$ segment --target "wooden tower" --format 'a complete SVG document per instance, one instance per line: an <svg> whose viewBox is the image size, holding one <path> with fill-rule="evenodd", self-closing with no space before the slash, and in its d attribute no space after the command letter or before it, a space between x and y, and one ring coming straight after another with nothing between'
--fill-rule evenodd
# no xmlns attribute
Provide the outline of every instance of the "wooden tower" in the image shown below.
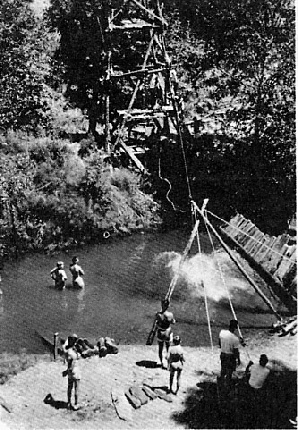
<svg viewBox="0 0 298 430"><path fill-rule="evenodd" d="M158 0L122 0L117 9L112 9L110 0L104 0L104 12L107 18L106 34L107 70L106 74L107 88L114 79L124 85L125 81L129 80L132 89L128 104L118 111L118 118L116 124L111 125L110 106L111 96L108 92L105 97L105 142L106 150L110 152L120 148L125 151L142 172L146 169L137 157L136 152L131 142L134 138L142 145L142 137L146 138L152 133L158 131L159 134L178 134L180 109L179 100L176 95L178 85L176 72L171 63L171 59L166 50L164 37L167 23L163 17L163 8ZM139 64L132 71L127 63L124 72L113 64L113 44L115 40L123 35L127 36L128 33L142 36L142 43L138 41L138 36L131 38L137 43L141 44L141 53L139 49ZM111 136L116 136L113 143ZM136 49L132 45L130 49Z"/></svg>

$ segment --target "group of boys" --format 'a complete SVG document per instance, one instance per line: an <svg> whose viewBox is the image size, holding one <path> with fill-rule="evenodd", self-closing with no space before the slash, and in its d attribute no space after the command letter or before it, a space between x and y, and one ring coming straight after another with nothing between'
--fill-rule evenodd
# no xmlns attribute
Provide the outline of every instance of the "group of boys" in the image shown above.
<svg viewBox="0 0 298 430"><path fill-rule="evenodd" d="M79 265L79 260L76 256L72 258L72 262L69 267L69 269L72 275L73 281L73 288L83 288L85 284L83 279L84 273L83 269ZM50 274L55 283L55 287L58 289L63 290L66 285L67 277L66 273L64 269L64 264L62 261L58 261L56 267L51 270Z"/></svg>
<svg viewBox="0 0 298 430"><path fill-rule="evenodd" d="M169 304L169 300L162 300L162 310L156 314L154 325L157 335L158 347L158 351L161 367L166 368L163 363L163 347L166 346L167 353L168 367L170 371L170 392L173 393L172 388L174 376L177 373L177 389L175 395L179 389L181 373L183 368L183 364L185 360L183 350L180 344L180 337L172 335L171 325L176 322L172 313L168 311ZM238 327L238 320L231 320L229 326L228 330L222 329L219 334L219 345L221 349L220 359L221 361L221 372L220 379L222 383L230 388L232 380L232 375L240 363L240 356L239 349L241 342L243 345L243 340L234 333ZM265 354L261 354L260 358L258 363L249 362L246 368L246 377L249 388L256 393L262 388L270 372L268 365L268 359ZM173 345L171 346L171 340L173 340Z"/></svg>
<svg viewBox="0 0 298 430"><path fill-rule="evenodd" d="M153 326L153 330L157 337L160 366L170 371L169 391L173 394L177 394L180 387L180 379L185 360L184 353L179 335L173 336L171 325L176 323L173 313L168 310L170 304L169 300L162 300L162 310L156 314ZM221 349L220 359L221 361L221 381L229 387L232 380L232 375L240 361L239 348L242 340L234 333L238 326L238 321L230 320L229 330L221 330L219 336L219 345ZM76 339L70 340L66 353L68 365L68 369L63 374L69 378L68 389L68 408L73 409L77 408L78 396L78 387L81 376L77 363L80 356L79 352L76 347ZM262 354L258 363L254 364L251 360L247 365L246 372L248 382L248 386L251 390L256 392L262 388L271 370L267 367L268 359L266 355ZM71 403L71 396L73 388L75 393L75 406L73 407ZM163 355L163 351L164 345L166 348L167 356L166 354L167 364L164 364ZM176 374L176 390L173 389L174 378Z"/></svg>

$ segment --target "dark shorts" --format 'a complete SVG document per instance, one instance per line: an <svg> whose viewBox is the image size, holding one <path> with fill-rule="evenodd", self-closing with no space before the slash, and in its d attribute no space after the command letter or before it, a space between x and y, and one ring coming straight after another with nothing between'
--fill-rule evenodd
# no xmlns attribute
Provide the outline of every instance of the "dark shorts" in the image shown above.
<svg viewBox="0 0 298 430"><path fill-rule="evenodd" d="M229 354L221 353L220 357L221 361L221 368L223 373L226 373L226 371L231 372L235 371L236 369L237 360L235 355L231 354Z"/></svg>
<svg viewBox="0 0 298 430"><path fill-rule="evenodd" d="M157 338L158 342L163 342L170 343L171 332L172 332L171 328L169 327L168 329L164 330L158 329L157 332Z"/></svg>

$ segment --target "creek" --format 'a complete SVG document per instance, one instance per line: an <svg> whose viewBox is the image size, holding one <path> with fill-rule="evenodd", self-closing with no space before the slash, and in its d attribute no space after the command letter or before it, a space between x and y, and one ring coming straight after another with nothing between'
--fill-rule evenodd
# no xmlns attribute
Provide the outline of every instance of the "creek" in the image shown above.
<svg viewBox="0 0 298 430"><path fill-rule="evenodd" d="M188 232L180 230L163 233L137 234L129 237L108 239L103 243L85 247L70 253L62 252L52 256L39 254L28 255L17 261L7 262L3 270L1 288L3 292L0 304L0 323L1 341L0 352L17 352L25 348L28 353L44 353L46 349L36 331L47 334L56 332L71 333L75 332L80 336L94 339L103 336L111 336L120 344L145 344L155 313L160 310L160 300L165 296L172 276L179 264L179 259L188 240ZM181 276L173 295L170 307L177 321L173 331L181 336L183 345L194 346L208 346L210 342L203 295L200 280L204 280L207 293L214 343L216 343L220 329L226 325L232 317L224 283L227 285L244 335L248 336L265 327L269 327L275 319L254 291L234 268L228 257L223 253L219 254L224 281L215 266L208 240L201 235L202 254L198 254L195 245L181 271ZM85 290L75 290L71 288L71 276L68 269L73 255L78 255L82 267L85 271ZM64 261L68 279L68 288L62 291L56 290L50 277L50 270L55 267L57 260Z"/></svg>

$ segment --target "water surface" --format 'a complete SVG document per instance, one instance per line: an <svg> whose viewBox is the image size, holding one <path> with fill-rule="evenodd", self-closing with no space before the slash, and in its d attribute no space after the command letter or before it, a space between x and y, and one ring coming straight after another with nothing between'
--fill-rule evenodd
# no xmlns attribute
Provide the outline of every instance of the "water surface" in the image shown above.
<svg viewBox="0 0 298 430"><path fill-rule="evenodd" d="M70 287L71 280L68 268L74 254L60 253L54 256L42 255L29 255L18 261L7 263L2 274L2 283L3 297L0 303L0 328L1 342L0 351L17 352L22 348L26 348L27 352L44 353L45 349L35 331L48 334L56 332L71 333L75 332L80 336L94 338L102 336L110 336L115 338L117 342L125 344L144 344L151 327L154 315L160 308L160 299L166 294L175 265L188 240L188 231L173 231L168 233L140 234L121 239L108 240L98 245L86 247L76 252L80 259L80 263L86 273L85 279L86 285L85 290L75 290L68 288L63 291L58 291L54 288L49 273L59 259L65 262ZM185 345L196 346L210 344L204 301L201 290L196 283L196 277L203 273L209 288L208 299L214 342L216 342L220 328L227 324L232 315L225 293L218 276L213 279L213 270L206 258L210 255L211 248L206 239L201 238L203 265L199 262L196 248L194 247L172 299L171 308L177 320L174 331L179 333ZM232 273L226 262L225 273L226 281L230 286L237 316L245 334L249 334L265 326L269 326L275 320L249 286L244 283L241 275Z"/></svg>

